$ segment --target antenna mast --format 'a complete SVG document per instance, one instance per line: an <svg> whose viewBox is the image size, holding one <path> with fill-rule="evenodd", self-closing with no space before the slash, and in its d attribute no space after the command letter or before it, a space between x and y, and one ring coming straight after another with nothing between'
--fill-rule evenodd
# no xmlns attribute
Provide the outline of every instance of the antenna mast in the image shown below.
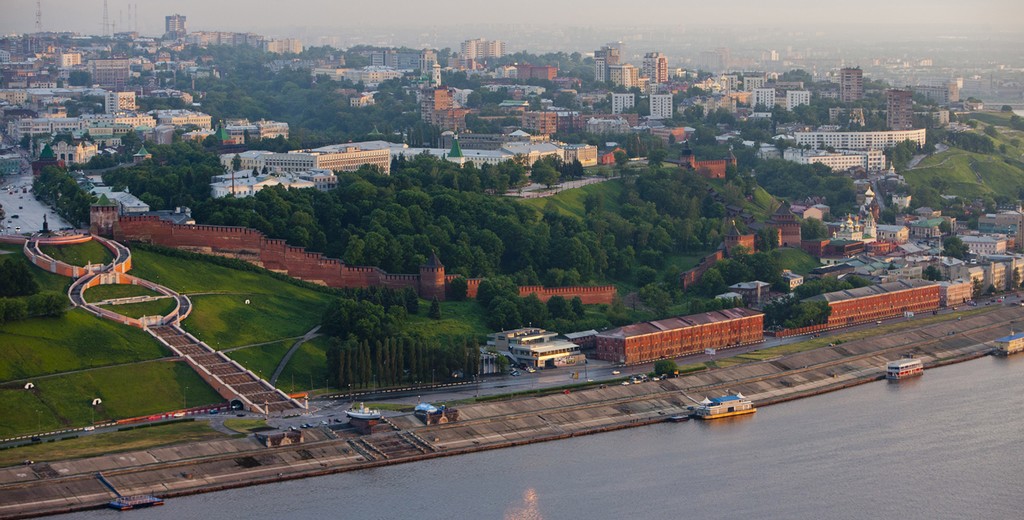
<svg viewBox="0 0 1024 520"><path fill-rule="evenodd" d="M41 32L42 28L41 21L42 17L41 0L36 0L35 23L35 28L36 32Z"/></svg>
<svg viewBox="0 0 1024 520"><path fill-rule="evenodd" d="M102 24L103 36L108 36L109 21L107 0L104 0L103 9L103 17Z"/></svg>

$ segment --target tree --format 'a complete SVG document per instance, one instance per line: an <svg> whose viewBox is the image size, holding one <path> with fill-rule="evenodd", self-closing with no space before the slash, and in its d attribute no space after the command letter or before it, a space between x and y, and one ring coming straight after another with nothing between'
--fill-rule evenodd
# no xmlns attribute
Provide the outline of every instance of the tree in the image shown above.
<svg viewBox="0 0 1024 520"><path fill-rule="evenodd" d="M1013 110L1012 106L1008 105L1002 105L1001 109L999 110L1002 112L1008 112L1012 113L1014 111Z"/></svg>
<svg viewBox="0 0 1024 520"><path fill-rule="evenodd" d="M617 166L621 168L625 166L628 162L629 158L627 154L624 150L616 149L613 153L614 159Z"/></svg>
<svg viewBox="0 0 1024 520"><path fill-rule="evenodd" d="M463 277L460 276L453 279L448 285L448 298L454 301L463 301L466 299L468 291L468 281Z"/></svg>
<svg viewBox="0 0 1024 520"><path fill-rule="evenodd" d="M552 166L549 163L538 161L539 164L535 165L530 175L532 181L539 184L544 184L550 189L554 184L558 183L559 177L559 172Z"/></svg>
<svg viewBox="0 0 1024 520"><path fill-rule="evenodd" d="M660 317L666 316L669 305L672 303L670 294L657 284L652 283L642 287L639 291L640 299Z"/></svg>
<svg viewBox="0 0 1024 520"><path fill-rule="evenodd" d="M922 275L926 280L937 281L941 280L942 276L941 272L937 267L933 265L928 265L923 271Z"/></svg>
<svg viewBox="0 0 1024 520"><path fill-rule="evenodd" d="M817 240L829 238L828 228L821 220L812 217L804 220L801 224L801 237L805 240Z"/></svg>
<svg viewBox="0 0 1024 520"><path fill-rule="evenodd" d="M437 320L441 319L441 310L439 302L436 297L432 300L428 315L432 319Z"/></svg>
<svg viewBox="0 0 1024 520"><path fill-rule="evenodd" d="M943 248L942 255L963 260L968 254L968 247L964 244L960 238L953 236L955 237L950 237L943 241Z"/></svg>
<svg viewBox="0 0 1024 520"><path fill-rule="evenodd" d="M656 167L661 165L661 163L665 160L667 153L664 149L657 148L651 150L648 154L648 165Z"/></svg>
<svg viewBox="0 0 1024 520"><path fill-rule="evenodd" d="M674 360L669 359L665 359L656 361L654 365L654 371L656 375L665 375L674 374L678 372L678 366Z"/></svg>

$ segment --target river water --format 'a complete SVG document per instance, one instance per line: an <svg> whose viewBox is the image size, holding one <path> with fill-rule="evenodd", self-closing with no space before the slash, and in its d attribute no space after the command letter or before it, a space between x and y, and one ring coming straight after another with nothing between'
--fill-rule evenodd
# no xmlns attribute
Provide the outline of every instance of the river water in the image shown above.
<svg viewBox="0 0 1024 520"><path fill-rule="evenodd" d="M875 382L829 394L763 408L753 415L704 423L663 424L534 445L174 499L162 507L127 513L134 520L201 518L205 520L323 518L368 519L504 519L517 520L600 519L654 517L704 519L1019 519L1024 509L1021 481L1024 476L1024 356L1006 359L990 357L927 371L922 378L895 383ZM126 513L92 511L65 516L74 519L123 518Z"/></svg>

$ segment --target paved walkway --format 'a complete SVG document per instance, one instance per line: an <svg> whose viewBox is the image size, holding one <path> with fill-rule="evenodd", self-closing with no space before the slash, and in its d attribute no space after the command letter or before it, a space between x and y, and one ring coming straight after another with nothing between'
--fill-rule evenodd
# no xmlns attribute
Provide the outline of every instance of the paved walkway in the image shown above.
<svg viewBox="0 0 1024 520"><path fill-rule="evenodd" d="M318 325L309 331L302 337L298 339L284 356L270 379L270 384L276 386L276 382L293 355L304 343L314 338L319 336L318 332L321 327Z"/></svg>

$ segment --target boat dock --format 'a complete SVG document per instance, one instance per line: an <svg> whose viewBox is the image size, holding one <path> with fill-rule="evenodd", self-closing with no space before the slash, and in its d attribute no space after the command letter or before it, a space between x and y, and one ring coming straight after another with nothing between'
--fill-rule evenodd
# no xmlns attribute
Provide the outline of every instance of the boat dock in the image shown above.
<svg viewBox="0 0 1024 520"><path fill-rule="evenodd" d="M123 511L138 508L163 505L164 503L163 499L149 495L137 495L125 496L120 493L116 488L101 472L96 472L96 479L118 497L108 503L108 507Z"/></svg>

